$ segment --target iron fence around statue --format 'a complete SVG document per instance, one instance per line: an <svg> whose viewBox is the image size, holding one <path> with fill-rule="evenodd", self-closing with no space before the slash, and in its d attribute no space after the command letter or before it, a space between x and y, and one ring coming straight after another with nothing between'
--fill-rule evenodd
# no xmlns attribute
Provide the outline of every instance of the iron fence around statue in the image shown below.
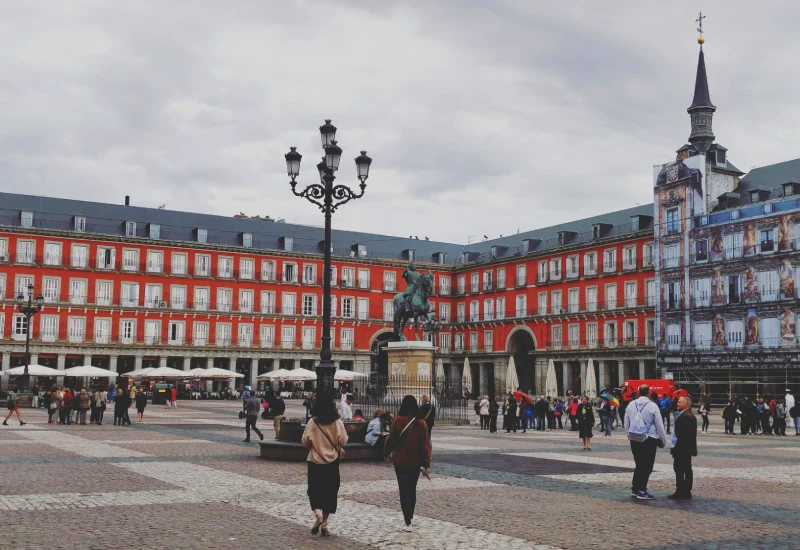
<svg viewBox="0 0 800 550"><path fill-rule="evenodd" d="M469 392L466 392L460 381L439 380L426 377L392 376L374 375L349 383L349 390L355 400L351 407L354 411L361 410L363 417L368 420L372 418L377 408L397 414L404 396L409 394L414 396L421 405L422 396L427 395L436 408L436 421L464 423L474 420L473 400Z"/></svg>

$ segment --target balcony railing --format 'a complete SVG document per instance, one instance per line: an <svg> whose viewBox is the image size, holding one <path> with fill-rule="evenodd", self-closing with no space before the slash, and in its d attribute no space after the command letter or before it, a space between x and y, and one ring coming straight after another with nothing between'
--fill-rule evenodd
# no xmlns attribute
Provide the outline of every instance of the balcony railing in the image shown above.
<svg viewBox="0 0 800 550"><path fill-rule="evenodd" d="M384 280L383 285L383 290L389 292L396 292L397 288L396 281L392 280L393 281Z"/></svg>

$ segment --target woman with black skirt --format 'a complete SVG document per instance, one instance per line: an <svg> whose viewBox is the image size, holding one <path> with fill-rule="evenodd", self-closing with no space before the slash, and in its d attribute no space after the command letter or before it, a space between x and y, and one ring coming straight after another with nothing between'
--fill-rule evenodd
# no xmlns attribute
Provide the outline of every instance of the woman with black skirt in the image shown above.
<svg viewBox="0 0 800 550"><path fill-rule="evenodd" d="M302 444L310 450L307 458L308 472L308 487L307 492L312 510L316 517L311 533L329 537L328 524L329 515L336 512L340 484L339 461L344 455L344 446L349 439L332 397L325 395L318 395L313 410L315 416L308 421L302 439Z"/></svg>
<svg viewBox="0 0 800 550"><path fill-rule="evenodd" d="M581 402L577 409L577 417L579 436L582 439L584 450L591 450L590 444L590 440L593 436L592 431L595 421L592 409L588 402L588 398L584 395Z"/></svg>

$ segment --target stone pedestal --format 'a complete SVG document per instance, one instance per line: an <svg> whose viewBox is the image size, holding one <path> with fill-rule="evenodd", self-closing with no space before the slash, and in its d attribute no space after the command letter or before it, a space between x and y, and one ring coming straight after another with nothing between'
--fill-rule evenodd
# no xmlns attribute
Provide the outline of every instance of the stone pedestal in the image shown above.
<svg viewBox="0 0 800 550"><path fill-rule="evenodd" d="M416 397L419 402L422 395L430 395L431 383L431 377L435 375L433 357L435 349L431 342L425 341L405 341L401 342L389 342L387 347L389 374L389 381L387 389L387 396L390 400L399 402L403 396L410 394Z"/></svg>

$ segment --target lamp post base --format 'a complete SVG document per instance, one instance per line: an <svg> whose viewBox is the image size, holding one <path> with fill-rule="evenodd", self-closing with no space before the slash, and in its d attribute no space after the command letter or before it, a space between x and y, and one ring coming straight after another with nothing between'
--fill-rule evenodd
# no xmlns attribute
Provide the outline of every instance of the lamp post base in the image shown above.
<svg viewBox="0 0 800 550"><path fill-rule="evenodd" d="M316 366L315 371L317 374L317 395L328 395L333 398L335 398L334 391L334 376L336 368L332 361L328 360L326 361L322 361Z"/></svg>

